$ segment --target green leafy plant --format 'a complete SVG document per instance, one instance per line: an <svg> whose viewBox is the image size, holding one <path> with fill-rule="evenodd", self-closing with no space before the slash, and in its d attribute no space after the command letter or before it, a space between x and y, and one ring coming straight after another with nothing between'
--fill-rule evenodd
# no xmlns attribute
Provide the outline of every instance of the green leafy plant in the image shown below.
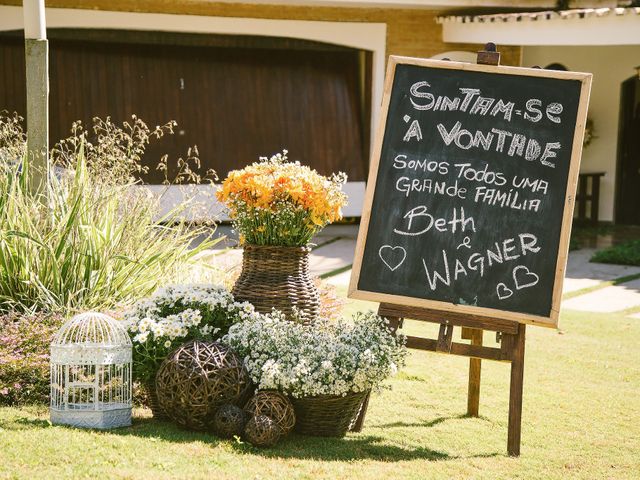
<svg viewBox="0 0 640 480"><path fill-rule="evenodd" d="M0 245L0 311L45 311L66 312L85 309L102 309L130 303L150 294L160 286L185 275L200 253L214 245L210 229L185 222L182 215L190 205L189 199L160 217L159 198L137 184L135 173L141 169L140 160L149 140L171 131L169 125L151 132L144 123L134 117L133 126L118 128L109 121L96 120L96 139L91 143L86 132L75 127L72 137L60 143L51 153L55 174L50 174L47 187L38 192L29 191L30 162L24 151L25 138L18 117L0 116ZM194 240L205 238L194 247Z"/></svg>
<svg viewBox="0 0 640 480"><path fill-rule="evenodd" d="M632 240L597 251L590 259L591 262L627 265L640 266L640 240Z"/></svg>
<svg viewBox="0 0 640 480"><path fill-rule="evenodd" d="M586 121L583 142L583 147L585 148L589 146L595 138L599 138L595 134L594 122L592 118L588 118Z"/></svg>

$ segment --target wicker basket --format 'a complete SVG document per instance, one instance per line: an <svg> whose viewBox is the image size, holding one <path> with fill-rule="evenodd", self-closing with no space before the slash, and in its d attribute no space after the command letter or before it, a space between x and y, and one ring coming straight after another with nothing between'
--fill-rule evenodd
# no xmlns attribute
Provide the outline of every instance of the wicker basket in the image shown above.
<svg viewBox="0 0 640 480"><path fill-rule="evenodd" d="M243 252L242 271L232 290L235 299L239 301L247 301L253 304L258 312L269 313L274 308L283 312L289 320L295 320L294 311L294 306L304 322L313 321L319 314L319 293L309 274L309 247L290 247L246 245Z"/></svg>
<svg viewBox="0 0 640 480"><path fill-rule="evenodd" d="M296 416L295 431L304 435L334 437L343 437L354 426L369 391L355 393L351 393L345 396L323 396L300 398L291 398Z"/></svg>
<svg viewBox="0 0 640 480"><path fill-rule="evenodd" d="M154 381L144 382L144 390L146 394L146 402L147 406L152 412L153 418L157 420L167 420L168 418L161 407L159 403L156 389Z"/></svg>

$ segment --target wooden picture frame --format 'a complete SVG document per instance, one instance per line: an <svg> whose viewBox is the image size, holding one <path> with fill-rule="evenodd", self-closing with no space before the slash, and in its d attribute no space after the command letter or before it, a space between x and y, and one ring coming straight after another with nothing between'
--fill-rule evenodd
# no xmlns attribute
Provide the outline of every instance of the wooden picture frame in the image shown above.
<svg viewBox="0 0 640 480"><path fill-rule="evenodd" d="M463 63L459 62L390 56L388 62L380 119L375 138L370 165L368 180L348 294L350 298L435 310L472 317L481 317L518 322L548 327L557 327L563 283L566 266L582 147L592 75L588 73L554 71L535 68L527 68ZM386 128L392 90L397 65L409 65L474 72L493 73L507 75L575 80L581 83L564 204L561 223L560 237L555 268L550 315L544 316L470 305L459 304L421 298L362 290L358 288L369 226Z"/></svg>

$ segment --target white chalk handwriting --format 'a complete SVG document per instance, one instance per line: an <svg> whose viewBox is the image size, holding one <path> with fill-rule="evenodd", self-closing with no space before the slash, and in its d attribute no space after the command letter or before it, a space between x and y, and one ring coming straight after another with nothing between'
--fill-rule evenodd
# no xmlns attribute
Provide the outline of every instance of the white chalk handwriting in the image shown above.
<svg viewBox="0 0 640 480"><path fill-rule="evenodd" d="M429 231L433 228L439 232L448 232L455 233L459 229L463 232L469 230L473 232L477 231L473 217L466 217L465 212L463 207L455 208L452 209L450 219L443 217L436 218L430 213L428 213L428 209L426 205L420 205L408 211L403 217L406 222L406 230L394 229L394 233L405 236L416 236L421 235Z"/></svg>
<svg viewBox="0 0 640 480"><path fill-rule="evenodd" d="M521 233L514 237L506 238L500 242L496 242L489 248L474 252L465 258L456 258L450 259L445 249L441 250L441 258L435 259L435 265L428 265L423 257L422 261L428 285L431 290L436 290L439 282L449 287L453 276L455 282L461 277L465 277L475 272L482 278L486 270L500 264L516 260L525 256L539 253L541 249L536 236L530 233ZM530 272L528 268L520 265L514 268L512 273L517 290L535 285L539 279L536 273Z"/></svg>

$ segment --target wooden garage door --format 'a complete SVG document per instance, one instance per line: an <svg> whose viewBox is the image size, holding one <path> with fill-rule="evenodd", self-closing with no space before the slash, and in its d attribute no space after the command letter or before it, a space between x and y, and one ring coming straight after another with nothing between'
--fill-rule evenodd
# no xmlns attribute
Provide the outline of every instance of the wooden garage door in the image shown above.
<svg viewBox="0 0 640 480"><path fill-rule="evenodd" d="M340 170L348 173L350 181L364 181L367 169L370 113L370 58L366 52L308 42L258 37L208 36L133 32L59 30L50 32L51 142L68 135L72 121L80 119L87 125L95 115L121 121L135 113L151 126L175 119L180 124L175 134L148 151L146 162L153 166L164 152L175 158L185 153L189 145L197 145L205 168L214 168L222 177L228 170L242 167L258 158L288 148L291 157L312 166L324 174ZM3 34L0 39L0 108L25 114L23 40L17 35ZM157 184L163 178L152 167L146 181Z"/></svg>

